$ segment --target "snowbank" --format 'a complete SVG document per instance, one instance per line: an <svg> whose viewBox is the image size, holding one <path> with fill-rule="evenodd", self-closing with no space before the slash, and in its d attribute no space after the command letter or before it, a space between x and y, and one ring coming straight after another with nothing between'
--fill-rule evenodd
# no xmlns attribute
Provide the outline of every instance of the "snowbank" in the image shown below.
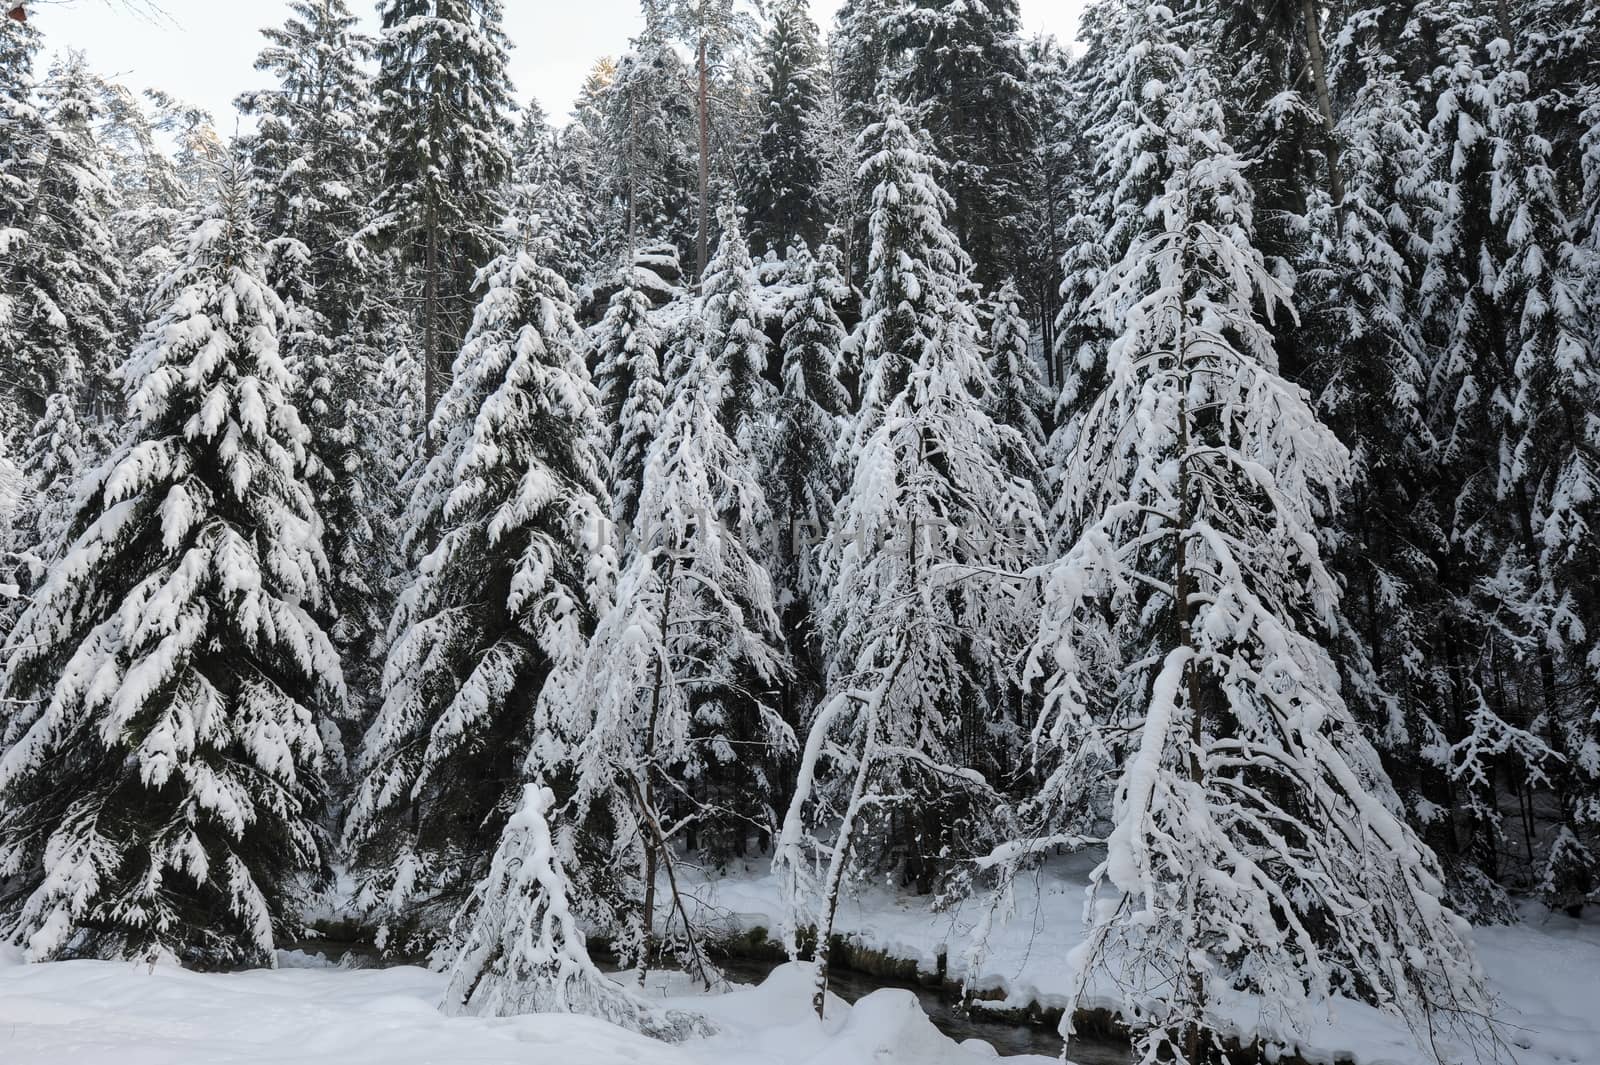
<svg viewBox="0 0 1600 1065"><path fill-rule="evenodd" d="M986 1043L957 1044L935 1029L910 993L886 988L849 1005L831 999L824 1023L811 1015L809 973L792 965L778 968L762 985L707 997L666 997L662 1004L698 1010L719 1027L718 1035L672 1048L589 1018L545 1015L502 1019L447 1018L437 1010L446 977L417 967L341 970L303 953L281 954L279 970L203 975L174 967L83 961L24 966L15 952L0 952L0 1063L17 1065L525 1065L529 1061L608 1065L977 1065L995 1056ZM1502 1019L1520 1065L1595 1065L1600 1062L1600 920L1578 921L1531 911L1521 925L1477 929L1479 954L1502 1005ZM979 983L1012 1004L1065 1005L1062 962L1080 937L1085 858L1053 862L1018 885L1016 913L993 932L989 954L975 964ZM935 973L942 954L951 979L965 973L964 951L985 908L973 901L945 913L932 913L926 900L899 896L886 887L862 890L840 903L839 928L863 948L917 961L924 972ZM1357 1003L1342 1003L1334 1017L1315 1026L1298 1052L1310 1062L1356 1061L1360 1065L1422 1065L1425 1059L1393 1020ZM776 886L763 866L753 863L731 876L694 878L692 891L727 928L777 927ZM1270 1010L1241 999L1229 1013L1237 1034L1247 1038L1278 1024ZM1042 1065L1051 1058L1009 1058L1020 1065Z"/></svg>
<svg viewBox="0 0 1600 1065"><path fill-rule="evenodd" d="M986 1045L956 1044L936 1031L909 992L877 991L852 1007L832 1001L826 1023L810 1014L808 975L792 967L782 967L762 986L681 1003L704 1011L721 1029L715 1037L673 1048L588 1017L538 1015L499 1019L446 1017L436 1008L445 988L445 976L415 967L356 970L316 966L306 955L286 956L279 970L204 975L171 966L82 961L27 965L13 952L0 958L0 1061L10 1065L373 1065L526 1065L530 1062L611 1065L979 1065L995 1055ZM1050 1059L1010 1059L1040 1065Z"/></svg>

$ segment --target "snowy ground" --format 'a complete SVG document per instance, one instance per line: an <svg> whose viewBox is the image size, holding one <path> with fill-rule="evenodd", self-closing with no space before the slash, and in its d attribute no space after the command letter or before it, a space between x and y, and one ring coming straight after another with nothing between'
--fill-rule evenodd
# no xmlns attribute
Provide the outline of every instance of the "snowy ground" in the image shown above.
<svg viewBox="0 0 1600 1065"><path fill-rule="evenodd" d="M982 1065L995 1051L974 1041L958 1045L936 1030L908 991L879 990L850 1007L835 1001L822 1025L810 1014L807 977L791 966L780 969L764 985L706 998L663 1000L705 1013L722 1031L713 1038L671 1048L583 1017L531 1016L506 1019L446 1018L436 1008L444 987L443 976L413 967L381 969L304 968L305 956L284 955L284 969L230 974L198 974L180 969L85 961L30 966L0 952L0 1064L13 1065L524 1065L529 1061L590 1065ZM1512 927L1478 929L1479 952L1503 1005L1502 1018L1521 1065L1597 1065L1600 1061L1600 922L1546 917ZM1016 913L992 938L991 950L977 968L980 986L1004 990L1011 1002L1061 1003L1061 960L1079 936L1084 863L1069 859L1019 886ZM899 898L887 890L865 890L840 906L840 927L868 947L919 960L930 972L943 951L953 974L964 971L963 953L983 909L972 902L953 912L933 914L922 900ZM1347 1004L1306 1038L1300 1053L1311 1061L1355 1060L1360 1065L1416 1065L1424 1060L1393 1022L1358 1004ZM753 865L721 879L696 878L694 890L729 927L776 926L775 887L763 868ZM1273 1018L1257 1004L1239 1003L1232 1017L1241 1034L1273 1027ZM1015 1057L1016 1065L1042 1065L1048 1059Z"/></svg>
<svg viewBox="0 0 1600 1065"><path fill-rule="evenodd" d="M503 1019L447 1018L435 1008L444 990L443 976L415 967L380 969L296 968L228 974L200 974L173 967L82 961L24 966L11 955L0 960L0 1062L13 1065L522 1065L861 1065L983 1065L995 1056L991 1047L970 1043L959 1046L936 1031L908 991L880 990L851 1006L834 1001L824 1024L810 1014L808 978L790 966L779 970L760 987L672 1003L701 1010L722 1030L717 1036L682 1046L668 1046L585 1017L542 1015ZM1013 1062L1046 1065L1047 1058L1009 1058Z"/></svg>

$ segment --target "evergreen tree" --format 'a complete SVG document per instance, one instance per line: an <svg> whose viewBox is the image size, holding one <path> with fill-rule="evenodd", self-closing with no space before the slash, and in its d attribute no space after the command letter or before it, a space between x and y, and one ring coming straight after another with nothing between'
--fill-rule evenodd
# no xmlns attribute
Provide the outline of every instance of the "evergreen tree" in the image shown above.
<svg viewBox="0 0 1600 1065"><path fill-rule="evenodd" d="M383 628L384 590L370 513L382 478L375 480L368 462L381 461L360 445L376 435L366 402L377 373L367 293L377 282L375 264L359 237L366 223L376 151L369 133L375 109L371 102L371 79L362 68L373 50L343 0L294 0L284 26L263 30L268 43L255 62L256 69L276 76L276 88L244 94L238 102L242 112L258 116L259 125L249 144L266 226L275 237L269 246L268 275L290 310L284 354L298 380L318 467L312 480L318 508L329 528L325 546L334 567L329 604L336 619L331 627L352 685L365 695L377 686L371 646Z"/></svg>
<svg viewBox="0 0 1600 1065"><path fill-rule="evenodd" d="M812 129L822 108L821 48L817 29L802 0L786 0L773 11L771 23L760 50L764 106L753 150L749 153L742 184L753 247L781 252L800 243L814 249L822 234L823 217L818 210L823 166Z"/></svg>
<svg viewBox="0 0 1600 1065"><path fill-rule="evenodd" d="M989 376L993 383L993 390L988 400L989 413L997 424L1009 427L1017 436L1019 445L1007 459L1007 470L1011 475L1039 482L1040 478L1040 460L1045 451L1046 435L1041 415L1048 411L1050 406L1046 388L1040 377L1038 364L1030 348L1030 329L1021 309L1021 298L1014 283L1006 281L983 309L987 325L986 345Z"/></svg>
<svg viewBox="0 0 1600 1065"><path fill-rule="evenodd" d="M514 218L537 219L541 230L549 235L551 250L558 257L550 264L571 285L578 285L592 265L594 236L586 218L583 190L569 180L563 165L561 139L537 101L530 101L524 110L512 148L512 180L511 213Z"/></svg>
<svg viewBox="0 0 1600 1065"><path fill-rule="evenodd" d="M354 30L358 22L343 0L290 0L291 15L282 26L262 30L268 43L256 59L255 68L276 78L276 88L243 94L237 102L242 113L257 116L258 126L248 144L264 207L263 226L274 238L294 241L300 246L292 255L299 277L283 281L291 296L314 312L326 344L336 344L348 336L361 310L364 289L372 283L372 267L357 237L366 224L376 150L370 135L377 108L371 103L373 84L363 67L372 55L372 42Z"/></svg>
<svg viewBox="0 0 1600 1065"><path fill-rule="evenodd" d="M618 272L618 287L596 332L596 378L600 393L602 421L611 434L609 474L613 520L621 526L631 528L636 517L649 448L656 435L666 398L660 363L661 338L652 320L651 281L656 279L635 257L634 263Z"/></svg>
<svg viewBox="0 0 1600 1065"><path fill-rule="evenodd" d="M683 258L692 257L695 201L695 117L692 103L694 77L669 41L667 27L660 17L652 17L621 59L601 97L604 118L603 143L610 157L601 160L622 215L621 246L614 251L624 259L643 246L665 241L674 244Z"/></svg>
<svg viewBox="0 0 1600 1065"><path fill-rule="evenodd" d="M0 276L7 280L0 294L0 388L5 389L0 400L0 434L17 431L29 423L24 395L20 388L23 366L15 365L25 313L19 303L15 278L19 278L27 248L26 221L32 196L34 177L44 143L43 126L31 72L38 43L36 31L8 19L0 21L0 129L6 134L0 138Z"/></svg>
<svg viewBox="0 0 1600 1065"><path fill-rule="evenodd" d="M571 788L571 836L562 843L568 868L578 866L580 847L589 865L608 874L589 894L595 923L610 938L619 955L643 972L665 953L709 987L720 981L708 958L698 915L690 912L675 875L679 847L720 832L738 834L723 847L735 851L752 832L772 832L778 784L767 769L794 748L793 735L769 703L768 694L784 672L771 579L749 547L764 530L766 503L758 474L718 419L728 381L703 346L694 349L651 447L630 552L613 604L600 620L581 662L552 680L539 704L537 737L529 758L529 771ZM658 880L665 874L671 898L658 904Z"/></svg>
<svg viewBox="0 0 1600 1065"><path fill-rule="evenodd" d="M729 207L720 212L722 235L715 254L704 270L701 284L703 336L712 370L722 378L720 417L724 428L752 458L767 444L758 438L775 390L767 375L769 346L755 292L755 271L737 211Z"/></svg>
<svg viewBox="0 0 1600 1065"><path fill-rule="evenodd" d="M945 167L940 179L953 201L949 222L962 246L974 260L974 279L991 290L1014 272L1026 186L1025 173L1032 147L1027 75L1020 35L1020 17L1016 0L909 0L887 17L884 28L892 47L905 57L887 85L904 101L916 106Z"/></svg>
<svg viewBox="0 0 1600 1065"><path fill-rule="evenodd" d="M1557 358L1582 371L1567 232L1523 74L1511 63L1506 43L1481 21L1463 20L1451 26L1429 138L1438 184L1421 294L1426 326L1439 347L1428 373L1424 401L1435 445L1432 501L1444 532L1436 561L1446 605L1437 615L1441 686L1450 693L1449 716L1439 724L1450 745L1451 806L1467 891L1482 899L1486 913L1509 913L1493 880L1531 888L1536 874L1503 869L1505 844L1502 784L1519 791L1548 779L1557 784L1562 823L1573 820L1567 742L1582 737L1564 711L1563 675L1574 666L1562 629L1570 624L1558 606L1567 592L1548 581L1556 572L1545 568L1545 518L1535 500L1547 490L1573 500L1559 485L1567 471L1584 478L1584 460L1569 466L1562 403L1544 391L1561 376ZM1581 505L1549 526L1552 545L1584 524ZM1524 450L1530 429L1543 438L1533 451Z"/></svg>
<svg viewBox="0 0 1600 1065"><path fill-rule="evenodd" d="M1539 110L1523 71L1503 63L1492 86L1499 103L1493 128L1497 168L1491 218L1503 248L1494 296L1504 310L1506 353L1511 357L1510 424L1505 426L1495 496L1500 503L1511 502L1516 525L1508 538L1519 550L1527 570L1501 609L1525 620L1538 647L1535 656L1544 710L1543 730L1559 760L1550 766L1560 835L1540 875L1549 904L1566 907L1600 889L1600 846L1590 851L1575 833L1581 821L1590 839L1600 844L1600 816L1600 697L1592 683L1594 664L1600 660L1600 601L1593 576L1600 561L1600 456L1593 447L1600 436L1600 358L1593 306L1588 305L1582 252L1570 242L1572 228L1559 195L1548 142L1540 131Z"/></svg>
<svg viewBox="0 0 1600 1065"><path fill-rule="evenodd" d="M548 822L556 801L550 788L526 784L519 806L508 822L485 880L476 888L457 920L462 940L452 965L444 1009L453 1015L512 1016L530 1013L575 1013L597 1017L626 1028L671 1041L706 1031L696 1019L674 1011L658 1011L602 973L590 958L572 897L573 887L564 870Z"/></svg>
<svg viewBox="0 0 1600 1065"><path fill-rule="evenodd" d="M1375 49L1340 56L1334 68L1335 83L1357 86L1339 124L1344 200L1339 207L1320 197L1311 210L1316 266L1303 271L1300 308L1307 321L1308 368L1303 380L1315 397L1319 414L1351 450L1351 480L1336 524L1332 562L1342 578L1350 644L1338 649L1350 708L1368 725L1414 821L1450 868L1452 837L1441 817L1451 806L1447 740L1440 723L1448 721L1448 679L1436 667L1434 620L1442 610L1432 558L1442 550L1443 535L1426 488L1432 440L1421 408L1429 357L1416 297L1424 242L1422 230L1430 205L1425 136L1418 107L1388 56Z"/></svg>
<svg viewBox="0 0 1600 1065"><path fill-rule="evenodd" d="M414 302L424 364L424 410L431 416L449 377L448 353L459 349L472 313L471 287L477 272L501 249L496 227L504 214L503 198L511 167L509 154L511 91L505 70L507 45L501 26L501 0L384 0L380 9L377 138L384 151L373 228L413 272L406 295Z"/></svg>
<svg viewBox="0 0 1600 1065"><path fill-rule="evenodd" d="M907 874L928 894L943 859L976 845L994 830L989 821L996 792L979 768L992 768L991 730L1003 732L1018 684L1012 665L1030 620L1003 573L1032 563L1042 547L1042 519L1033 484L1008 473L1006 455L1022 446L1012 429L994 423L981 403L994 386L983 361L975 313L967 300L969 262L943 220L951 202L933 178L935 164L898 103L885 99L883 121L864 132L862 182L873 187L869 289L859 341L867 384L850 454L849 486L837 507L821 555L821 585L829 590L821 618L828 662L827 695L813 721L776 857L794 906L817 906L817 1012L823 1011L834 914L848 863L878 857L862 840L893 816L911 825ZM808 883L809 851L832 855L821 884ZM830 832L828 844L814 838L814 832Z"/></svg>
<svg viewBox="0 0 1600 1065"><path fill-rule="evenodd" d="M841 102L846 133L853 139L875 119L878 97L898 70L898 58L891 44L885 18L904 7L908 0L843 0L837 11L829 40L832 80Z"/></svg>
<svg viewBox="0 0 1600 1065"><path fill-rule="evenodd" d="M781 363L782 390L774 401L772 507L783 550L778 577L785 599L799 606L810 606L817 591L814 554L810 545L829 525L837 492L836 451L852 401L840 378L847 335L837 309L849 299L849 290L826 247L816 258L802 247L793 250L787 264L793 278L782 314ZM804 632L809 625L786 625L786 632Z"/></svg>
<svg viewBox="0 0 1600 1065"><path fill-rule="evenodd" d="M529 740L533 706L549 673L581 652L595 613L604 602L615 564L609 539L599 425L585 361L587 344L574 318L570 288L544 261L548 251L535 243L504 254L486 272L486 289L431 430L439 445L413 490L403 529L419 561L391 619L380 710L363 743L357 788L343 834L368 871L363 901L431 936L482 877L518 786L518 771Z"/></svg>
<svg viewBox="0 0 1600 1065"><path fill-rule="evenodd" d="M1106 788L1112 797L1106 857L1093 872L1089 935L1073 966L1076 989L1108 972L1139 1022L1135 1048L1144 1060L1211 1061L1216 1004L1227 988L1246 986L1280 1004L1297 1028L1336 994L1365 998L1431 1032L1437 1012L1482 1016L1486 1003L1465 923L1441 905L1438 862L1400 819L1381 767L1342 699L1329 647L1339 626L1338 585L1321 557L1319 527L1349 476L1347 452L1317 419L1303 392L1283 379L1263 313L1292 313L1253 236L1253 200L1243 163L1227 141L1219 88L1200 54L1176 43L1165 9L1132 10L1124 28L1129 52L1166 53L1177 77L1137 88L1141 120L1123 129L1141 148L1117 153L1162 188L1143 209L1158 228L1138 238L1103 279L1095 298L1112 336L1104 386L1087 411L1062 500L1074 540L1049 575L1032 670L1046 681L1047 704L1035 731L1046 781L1033 809L1047 822L1040 835L1008 851L1037 851L1093 815Z"/></svg>
<svg viewBox="0 0 1600 1065"><path fill-rule="evenodd" d="M1072 74L1068 52L1051 37L1035 37L1026 48L1030 153L1024 169L1025 190L1015 279L1021 295L1029 301L1039 333L1047 384L1059 388L1058 369L1053 358L1057 342L1056 323L1063 310L1061 296L1067 225L1072 216L1075 170L1081 170L1082 133L1073 107Z"/></svg>
<svg viewBox="0 0 1600 1065"><path fill-rule="evenodd" d="M309 437L287 395L292 384L276 346L282 306L266 281L241 177L225 181L219 202L195 221L184 264L165 281L158 297L166 305L123 368L131 419L122 444L78 489L85 503L74 523L74 539L7 638L2 686L13 707L0 774L0 873L9 880L6 926L36 960L64 955L139 957L167 952L200 964L272 964L277 937L293 933L294 880L320 870L325 846L315 821L322 800L323 728L343 711L344 691L337 654L314 620L328 576L319 520L304 476Z"/></svg>
<svg viewBox="0 0 1600 1065"><path fill-rule="evenodd" d="M817 615L826 596L817 569L817 545L831 523L839 486L837 448L852 401L840 379L847 335L837 311L851 295L827 248L816 258L802 246L792 250L786 265L791 278L783 308L781 345L781 391L773 403L772 475L769 482L774 535L773 577L778 590L778 603L794 669L783 691L785 720L798 727L801 717L820 698L823 669Z"/></svg>
<svg viewBox="0 0 1600 1065"><path fill-rule="evenodd" d="M78 419L73 396L57 392L47 400L45 413L35 426L23 457L21 472L26 479L32 500L31 520L21 523L22 546L29 552L31 564L38 568L52 563L66 545L65 539L73 517L73 493L90 460L84 433Z"/></svg>
<svg viewBox="0 0 1600 1065"><path fill-rule="evenodd" d="M21 391L24 407L34 419L42 416L49 395L89 389L99 410L108 405L99 394L111 373L110 354L124 345L123 308L125 281L109 224L116 209L114 191L106 175L94 128L98 115L93 80L79 56L53 68L40 90L44 142L23 220L25 246L19 249L11 279L14 343L0 360L13 388Z"/></svg>
<svg viewBox="0 0 1600 1065"><path fill-rule="evenodd" d="M159 129L149 100L116 83L101 82L98 87L104 117L99 126L102 148L107 156L107 169L121 207L112 220L113 237L128 280L128 318L140 322L161 310L148 304L161 279L176 268L185 243L185 225L193 210L192 199L168 153L165 133ZM113 390L106 407L117 407L121 397Z"/></svg>

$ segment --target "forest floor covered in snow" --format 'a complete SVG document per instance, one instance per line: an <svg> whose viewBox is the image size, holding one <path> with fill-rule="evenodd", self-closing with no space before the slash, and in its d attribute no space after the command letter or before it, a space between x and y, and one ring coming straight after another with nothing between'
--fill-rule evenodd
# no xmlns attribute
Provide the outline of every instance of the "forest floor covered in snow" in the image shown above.
<svg viewBox="0 0 1600 1065"><path fill-rule="evenodd" d="M26 966L15 952L0 952L0 1063L15 1065L495 1065L536 1061L602 1065L976 1065L996 1054L988 1044L952 1040L934 1027L912 992L886 987L850 1005L835 1000L820 1024L810 1012L808 974L794 966L779 967L763 984L715 996L677 997L672 981L652 979L649 993L664 1004L703 1012L720 1034L673 1048L583 1016L545 1015L498 1019L445 1017L438 1009L445 977L418 967L340 968L299 953L284 953L279 970L198 974L173 966L81 961ZM987 906L981 899L935 913L928 901L873 887L860 888L840 905L839 928L860 949L915 962L925 973L935 973L944 954L947 978L957 980L975 964L978 985L1006 1006L1066 1006L1063 960L1080 938L1086 858L1059 859L1017 884L1014 913L996 926L983 959L974 961L965 954ZM1515 926L1480 928L1475 933L1481 959L1502 1006L1501 1019L1519 1065L1596 1065L1600 1049L1600 920L1579 921L1540 913ZM1360 1065L1416 1065L1426 1060L1399 1025L1361 1004L1341 1003L1333 1018L1317 1023L1299 1046L1300 1056L1312 1062L1354 1061ZM751 863L717 876L692 876L690 888L711 918L731 932L777 927L777 889L762 863ZM1245 1037L1278 1029L1270 1010L1241 998L1229 1013L1236 1034ZM1041 1065L1049 1058L1009 1057L1019 1065Z"/></svg>
<svg viewBox="0 0 1600 1065"><path fill-rule="evenodd" d="M373 969L297 967L291 954L280 969L223 974L190 972L177 967L79 960L27 966L13 954L0 957L0 1061L8 1065L520 1065L530 1062L582 1065L979 1065L994 1058L993 1048L973 1043L959 1045L935 1030L910 991L883 989L850 1006L835 1000L822 1023L809 1010L809 976L792 965L780 968L760 986L674 1003L701 1011L719 1028L719 1035L680 1046L668 1046L597 1020L569 1015L534 1015L500 1019L446 1017L436 1008L445 990L444 976L413 966ZM1010 1058L1031 1065L1046 1065L1046 1058Z"/></svg>

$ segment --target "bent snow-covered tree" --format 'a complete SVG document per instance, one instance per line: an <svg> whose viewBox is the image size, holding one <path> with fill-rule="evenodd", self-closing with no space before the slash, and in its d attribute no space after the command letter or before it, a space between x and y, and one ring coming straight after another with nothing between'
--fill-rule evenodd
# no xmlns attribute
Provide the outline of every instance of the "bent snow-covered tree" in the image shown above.
<svg viewBox="0 0 1600 1065"><path fill-rule="evenodd" d="M556 802L552 790L539 784L529 784L499 843L486 878L474 890L456 923L463 938L451 968L443 1009L455 1015L504 1016L532 1013L574 1013L597 1017L631 1030L674 1041L705 1029L696 1019L675 1011L658 1011L600 971L592 961L571 898L573 891L547 821Z"/></svg>
<svg viewBox="0 0 1600 1065"><path fill-rule="evenodd" d="M431 429L439 448L414 488L404 534L423 554L392 618L381 709L364 740L357 788L345 827L345 843L365 859L371 873L364 900L432 935L482 876L518 789L536 701L549 671L581 653L596 612L607 598L614 571L596 404L585 363L586 343L573 314L570 288L532 249L523 248L498 258L486 272L487 287Z"/></svg>
<svg viewBox="0 0 1600 1065"><path fill-rule="evenodd" d="M769 806L778 784L762 774L769 757L793 751L793 734L769 704L769 691L785 669L769 575L745 546L761 529L766 503L755 472L717 420L725 384L704 351L690 364L651 451L630 552L613 605L601 619L580 666L553 679L539 705L539 731L529 762L529 774L572 783L571 825L584 837L565 840L567 861L582 846L608 873L610 884L591 893L590 902L620 956L637 964L641 974L663 951L709 985L718 982L675 877L679 842L711 823L740 825L746 833L771 830L775 818ZM717 794L699 783L714 772L743 785ZM663 874L672 897L657 904L657 886Z"/></svg>
<svg viewBox="0 0 1600 1065"><path fill-rule="evenodd" d="M828 694L813 721L775 857L793 908L817 907L819 969L814 1007L824 1008L831 923L853 850L860 854L865 823L898 817L909 840L907 873L926 894L938 870L937 859L964 834L980 840L988 829L982 811L995 797L983 773L991 734L1003 730L1032 618L1007 573L1034 563L1042 546L1042 518L1033 483L1010 473L1008 456L1025 448L1015 431L993 421L982 405L993 386L979 343L977 319L967 297L969 262L942 220L950 202L933 177L934 164L900 105L886 99L884 119L863 133L862 183L871 189L869 283L860 339L866 399L858 416L850 484L836 510L821 552L821 586L829 590L820 616L828 665ZM812 865L827 858L820 882Z"/></svg>
<svg viewBox="0 0 1600 1065"><path fill-rule="evenodd" d="M327 580L321 525L304 478L309 435L287 397L292 385L276 349L282 306L264 279L242 183L235 174L192 231L185 260L157 292L163 310L123 368L132 419L121 445L83 485L74 538L7 639L2 691L12 709L0 774L0 879L7 881L5 926L38 960L72 954L122 958L166 952L200 963L272 963L277 936L294 930L290 901L295 879L320 869L325 847L315 821L323 798L321 725L342 711L345 697L337 653L313 619Z"/></svg>
<svg viewBox="0 0 1600 1065"><path fill-rule="evenodd" d="M1201 62L1165 38L1164 9L1149 8L1142 47L1168 50L1177 77L1143 89L1142 152L1124 156L1162 179L1146 213L1155 223L1105 275L1093 299L1111 335L1104 384L1084 415L1060 508L1076 535L1049 573L1034 666L1048 693L1035 736L1046 784L1038 809L1070 812L1085 794L1111 792L1106 858L1093 873L1086 940L1071 958L1077 996L1111 990L1146 1062L1215 1060L1209 1035L1231 990L1248 988L1281 1008L1285 1041L1338 995L1365 1000L1430 1032L1441 1018L1480 1015L1487 1005L1465 922L1442 905L1439 863L1405 823L1378 758L1340 696L1337 670L1326 649L1340 622L1338 587L1321 556L1320 529L1349 473L1347 452L1316 417L1304 392L1279 376L1274 346L1257 308L1287 313L1286 293L1253 243L1251 191L1225 135L1218 86Z"/></svg>

